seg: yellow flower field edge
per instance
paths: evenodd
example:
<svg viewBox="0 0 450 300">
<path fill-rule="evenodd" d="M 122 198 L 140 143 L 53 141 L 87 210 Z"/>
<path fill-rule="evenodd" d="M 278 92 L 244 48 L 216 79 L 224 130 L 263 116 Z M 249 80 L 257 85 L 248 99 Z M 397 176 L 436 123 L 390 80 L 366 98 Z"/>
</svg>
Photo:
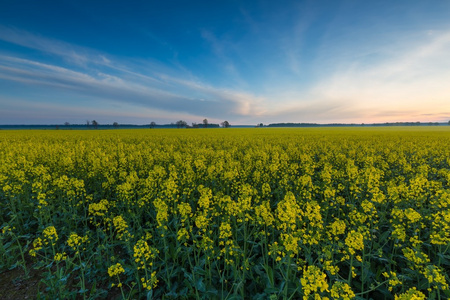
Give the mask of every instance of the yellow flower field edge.
<svg viewBox="0 0 450 300">
<path fill-rule="evenodd" d="M 450 299 L 450 127 L 401 128 L 220 129 L 208 130 L 113 130 L 91 131 L 0 131 L 0 275 L 9 269 L 22 267 L 25 281 L 31 269 L 39 271 L 40 288 L 36 296 L 51 299 L 98 299 L 115 297 L 127 299 Z"/>
</svg>

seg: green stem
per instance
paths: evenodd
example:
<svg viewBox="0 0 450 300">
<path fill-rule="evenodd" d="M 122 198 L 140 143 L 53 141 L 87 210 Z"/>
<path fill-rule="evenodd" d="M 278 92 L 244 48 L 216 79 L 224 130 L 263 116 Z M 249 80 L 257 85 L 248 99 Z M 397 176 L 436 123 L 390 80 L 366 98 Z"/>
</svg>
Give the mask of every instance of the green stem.
<svg viewBox="0 0 450 300">
<path fill-rule="evenodd" d="M 169 267 L 169 257 L 168 259 L 169 254 L 169 250 L 167 247 L 167 243 L 166 238 L 167 234 L 165 232 L 163 238 L 165 253 L 164 257 L 166 266 L 166 281 L 169 289 L 170 291 L 171 286 L 169 270 L 168 265 Z"/>
<path fill-rule="evenodd" d="M 350 266 L 349 271 L 348 280 L 347 280 L 349 285 L 351 286 L 352 277 L 353 263 L 353 255 L 351 255 Z"/>
<path fill-rule="evenodd" d="M 116 275 L 119 283 L 122 296 L 123 299 L 126 299 L 123 291 L 122 285 L 120 279 L 118 275 Z"/>
<path fill-rule="evenodd" d="M 241 294 L 243 300 L 245 297 L 245 286 L 246 268 L 246 263 L 247 245 L 247 225 L 246 227 L 245 215 L 243 220 L 244 226 L 244 244 L 243 263 L 242 281 L 241 290 Z"/>
<path fill-rule="evenodd" d="M 78 249 L 77 250 L 77 256 L 79 260 L 81 273 L 81 286 L 83 293 L 83 299 L 86 299 L 85 290 L 85 282 L 84 265 L 83 267 L 81 256 Z"/>
<path fill-rule="evenodd" d="M 291 261 L 291 257 L 289 254 L 287 269 L 286 268 L 285 284 L 284 291 L 284 295 L 283 299 L 288 299 L 288 294 L 289 278 Z"/>
<path fill-rule="evenodd" d="M 363 249 L 362 258 L 362 262 L 361 279 L 361 289 L 362 293 L 364 290 L 364 286 L 365 278 L 364 274 L 365 274 L 364 270 L 365 260 L 365 249 Z"/>
<path fill-rule="evenodd" d="M 288 300 L 292 299 L 298 290 L 301 286 L 299 285 L 289 298 L 286 300 Z"/>
<path fill-rule="evenodd" d="M 187 255 L 190 267 L 193 280 L 194 284 L 196 281 L 195 276 L 194 267 L 192 263 L 190 255 Z M 200 299 L 200 298 L 197 288 L 194 287 L 195 292 L 196 296 L 196 299 Z M 195 252 L 194 254 L 194 258 L 196 258 Z M 196 249 L 192 250 L 195 251 L 195 250 Z"/>
<path fill-rule="evenodd" d="M 24 255 L 23 249 L 19 241 L 19 240 L 15 234 L 13 234 L 15 240 L 18 245 L 20 252 L 23 264 L 23 268 L 25 273 L 25 277 L 28 277 L 29 273 L 28 275 L 28 270 L 26 266 L 26 263 Z"/>
<path fill-rule="evenodd" d="M 388 280 L 386 280 L 382 282 L 376 286 L 369 290 L 358 293 L 355 293 L 355 296 L 361 296 L 365 294 L 369 293 L 375 290 L 381 286 L 387 283 L 388 282 L 390 281 Z"/>
</svg>

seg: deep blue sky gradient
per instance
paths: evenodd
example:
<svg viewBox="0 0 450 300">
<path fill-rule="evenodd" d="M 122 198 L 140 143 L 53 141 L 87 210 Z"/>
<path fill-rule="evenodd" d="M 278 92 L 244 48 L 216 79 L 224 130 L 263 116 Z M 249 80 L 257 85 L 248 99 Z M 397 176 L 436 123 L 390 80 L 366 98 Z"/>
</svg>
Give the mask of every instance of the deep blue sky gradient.
<svg viewBox="0 0 450 300">
<path fill-rule="evenodd" d="M 100 123 L 169 123 L 181 119 L 191 122 L 199 122 L 205 118 L 213 122 L 228 120 L 232 123 L 246 124 L 278 122 L 322 122 L 444 121 L 450 119 L 450 54 L 450 1 L 178 1 L 33 1 L 5 0 L 0 3 L 0 124 L 16 124 L 83 123 L 94 118 Z"/>
</svg>

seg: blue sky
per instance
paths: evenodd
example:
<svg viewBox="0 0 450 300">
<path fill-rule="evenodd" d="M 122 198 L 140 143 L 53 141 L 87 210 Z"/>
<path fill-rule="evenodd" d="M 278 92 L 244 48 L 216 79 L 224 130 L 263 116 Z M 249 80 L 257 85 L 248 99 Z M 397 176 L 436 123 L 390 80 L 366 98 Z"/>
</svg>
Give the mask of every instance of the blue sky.
<svg viewBox="0 0 450 300">
<path fill-rule="evenodd" d="M 450 1 L 159 1 L 35 1 L 3 0 L 0 4 L 0 124 L 81 124 L 94 119 L 101 124 L 122 123 L 147 124 L 153 121 L 160 124 L 185 120 L 189 123 L 200 122 L 206 117 L 211 123 L 227 120 L 232 124 L 247 124 L 283 122 L 358 123 L 409 121 L 450 121 Z"/>
</svg>

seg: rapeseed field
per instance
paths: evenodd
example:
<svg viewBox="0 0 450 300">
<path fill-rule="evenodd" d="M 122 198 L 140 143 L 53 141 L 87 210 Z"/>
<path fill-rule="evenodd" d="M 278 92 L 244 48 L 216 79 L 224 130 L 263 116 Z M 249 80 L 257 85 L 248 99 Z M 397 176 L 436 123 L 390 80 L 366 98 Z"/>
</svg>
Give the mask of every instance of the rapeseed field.
<svg viewBox="0 0 450 300">
<path fill-rule="evenodd" d="M 255 128 L 251 129 L 30 131 L 0 131 L 0 277 L 9 269 L 22 268 L 24 281 L 32 275 L 40 282 L 35 297 L 50 299 L 334 299 L 450 299 L 450 127 L 333 128 L 281 129 Z"/>
</svg>

